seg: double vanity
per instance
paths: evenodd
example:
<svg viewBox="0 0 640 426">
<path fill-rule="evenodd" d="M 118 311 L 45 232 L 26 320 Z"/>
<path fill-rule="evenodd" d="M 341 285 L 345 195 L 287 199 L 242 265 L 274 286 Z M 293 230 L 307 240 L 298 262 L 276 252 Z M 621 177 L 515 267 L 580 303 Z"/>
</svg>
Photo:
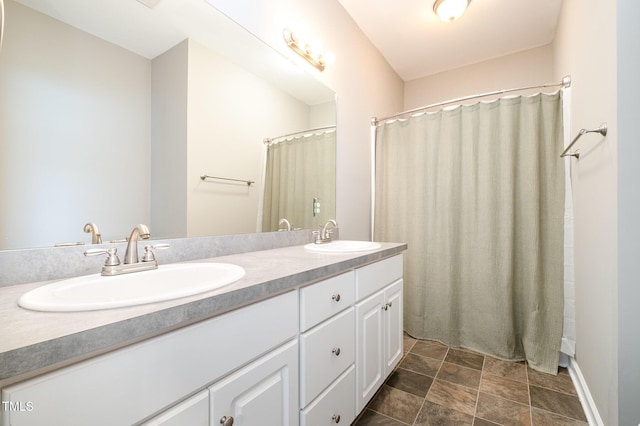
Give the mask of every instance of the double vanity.
<svg viewBox="0 0 640 426">
<path fill-rule="evenodd" d="M 232 282 L 204 292 L 151 303 L 108 306 L 88 311 L 44 312 L 19 307 L 16 301 L 26 293 L 61 283 L 83 285 L 86 278 L 0 287 L 0 314 L 3 338 L 0 342 L 0 384 L 2 388 L 1 426 L 54 424 L 91 425 L 307 425 L 351 424 L 402 357 L 402 254 L 405 244 L 344 242 L 338 241 L 323 245 L 298 245 L 209 258 L 180 264 L 160 265 L 159 270 L 140 273 L 160 272 L 169 286 L 183 276 L 174 269 L 197 270 L 195 277 L 216 265 L 231 265 L 245 272 Z M 66 288 L 72 305 L 79 303 L 71 285 Z M 55 290 L 40 302 L 56 304 Z"/>
</svg>

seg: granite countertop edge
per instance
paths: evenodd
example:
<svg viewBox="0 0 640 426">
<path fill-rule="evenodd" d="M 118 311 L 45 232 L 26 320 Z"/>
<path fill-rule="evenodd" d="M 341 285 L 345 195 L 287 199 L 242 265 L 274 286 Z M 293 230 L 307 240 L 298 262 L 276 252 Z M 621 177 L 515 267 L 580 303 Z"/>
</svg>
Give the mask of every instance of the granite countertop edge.
<svg viewBox="0 0 640 426">
<path fill-rule="evenodd" d="M 120 319 L 97 326 L 13 348 L 0 352 L 0 382 L 21 380 L 50 370 L 175 330 L 313 283 L 398 254 L 406 250 L 407 245 L 400 243 L 383 243 L 380 249 L 360 253 L 332 254 L 305 253 L 310 265 L 304 265 L 306 258 L 297 264 L 295 268 L 291 268 L 284 262 L 279 272 L 249 285 L 237 288 L 231 286 L 228 290 L 189 298 L 187 302 L 169 306 L 165 303 L 154 304 L 159 308 L 150 310 L 148 304 L 141 314 L 133 314 L 128 318 Z M 304 251 L 301 247 L 290 247 L 283 249 L 275 249 L 206 259 L 202 261 L 217 261 L 241 264 L 251 262 L 256 253 L 263 253 L 257 257 L 267 259 L 273 254 L 276 258 L 297 249 Z M 247 270 L 247 277 L 253 272 Z"/>
</svg>

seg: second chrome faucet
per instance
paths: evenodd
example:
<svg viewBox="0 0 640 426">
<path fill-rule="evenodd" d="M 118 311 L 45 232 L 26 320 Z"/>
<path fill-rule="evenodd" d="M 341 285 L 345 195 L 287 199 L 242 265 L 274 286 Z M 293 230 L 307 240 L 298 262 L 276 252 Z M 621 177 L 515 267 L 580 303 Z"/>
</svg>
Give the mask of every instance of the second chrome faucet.
<svg viewBox="0 0 640 426">
<path fill-rule="evenodd" d="M 332 241 L 332 230 L 327 228 L 330 224 L 334 227 L 339 227 L 336 221 L 330 218 L 324 225 L 321 229 L 317 231 L 312 231 L 315 236 L 314 243 L 319 244 L 328 243 Z"/>
</svg>

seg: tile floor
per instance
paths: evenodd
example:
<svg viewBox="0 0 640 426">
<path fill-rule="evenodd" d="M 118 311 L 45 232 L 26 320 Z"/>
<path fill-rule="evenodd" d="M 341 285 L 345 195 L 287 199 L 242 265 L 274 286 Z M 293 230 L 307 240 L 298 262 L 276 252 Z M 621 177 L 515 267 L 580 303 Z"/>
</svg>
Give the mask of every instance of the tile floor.
<svg viewBox="0 0 640 426">
<path fill-rule="evenodd" d="M 480 426 L 513 425 L 554 426 L 587 425 L 586 418 L 567 370 L 562 368 L 557 377 L 531 370 L 524 362 L 507 362 L 466 350 L 450 348 L 433 341 L 418 341 L 405 335 L 405 356 L 397 368 L 354 423 L 353 426 L 452 425 L 471 425 Z"/>
</svg>

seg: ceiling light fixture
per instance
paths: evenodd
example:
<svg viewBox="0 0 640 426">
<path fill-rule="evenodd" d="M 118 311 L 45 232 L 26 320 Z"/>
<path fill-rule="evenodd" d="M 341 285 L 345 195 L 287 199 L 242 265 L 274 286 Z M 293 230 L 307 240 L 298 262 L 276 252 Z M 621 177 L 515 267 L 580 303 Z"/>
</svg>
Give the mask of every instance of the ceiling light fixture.
<svg viewBox="0 0 640 426">
<path fill-rule="evenodd" d="M 442 20 L 446 22 L 451 22 L 459 18 L 465 11 L 469 4 L 471 0 L 436 0 L 434 4 L 433 9 L 437 16 Z"/>
<path fill-rule="evenodd" d="M 299 55 L 320 71 L 324 70 L 326 65 L 334 61 L 334 56 L 332 52 L 322 52 L 319 47 L 314 48 L 308 43 L 298 38 L 290 29 L 287 28 L 283 30 L 283 36 L 287 45 Z"/>
</svg>

